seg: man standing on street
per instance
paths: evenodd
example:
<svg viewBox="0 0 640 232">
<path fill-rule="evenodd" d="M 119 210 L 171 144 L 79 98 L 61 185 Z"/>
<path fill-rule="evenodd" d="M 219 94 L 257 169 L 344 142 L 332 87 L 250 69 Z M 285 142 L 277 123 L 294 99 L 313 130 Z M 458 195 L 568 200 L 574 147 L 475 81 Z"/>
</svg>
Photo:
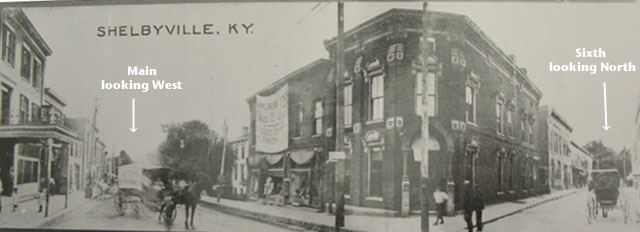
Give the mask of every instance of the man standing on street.
<svg viewBox="0 0 640 232">
<path fill-rule="evenodd" d="M 464 215 L 465 222 L 466 220 L 468 232 L 473 232 L 473 227 L 474 227 L 472 219 L 472 214 L 474 210 L 476 213 L 476 221 L 477 231 L 482 231 L 483 226 L 482 221 L 482 211 L 485 207 L 483 198 L 481 192 L 476 188 L 472 188 L 468 180 L 464 182 L 465 186 Z"/>
</svg>

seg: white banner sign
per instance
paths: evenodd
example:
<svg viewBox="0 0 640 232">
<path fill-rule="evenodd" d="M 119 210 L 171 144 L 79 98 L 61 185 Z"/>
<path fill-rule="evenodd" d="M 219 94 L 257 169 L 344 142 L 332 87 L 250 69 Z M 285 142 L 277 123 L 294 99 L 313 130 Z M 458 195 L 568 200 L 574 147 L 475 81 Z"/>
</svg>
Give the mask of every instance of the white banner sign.
<svg viewBox="0 0 640 232">
<path fill-rule="evenodd" d="M 269 96 L 262 97 L 258 95 L 256 102 L 256 150 L 260 152 L 271 153 L 280 152 L 288 148 L 288 92 L 286 84 L 281 89 Z"/>
</svg>

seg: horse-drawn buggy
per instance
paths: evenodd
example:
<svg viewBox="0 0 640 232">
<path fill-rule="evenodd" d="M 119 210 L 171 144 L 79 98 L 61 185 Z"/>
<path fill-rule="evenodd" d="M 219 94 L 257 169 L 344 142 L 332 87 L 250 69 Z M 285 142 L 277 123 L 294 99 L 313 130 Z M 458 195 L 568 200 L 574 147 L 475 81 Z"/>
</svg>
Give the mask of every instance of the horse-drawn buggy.
<svg viewBox="0 0 640 232">
<path fill-rule="evenodd" d="M 589 194 L 587 200 L 587 211 L 588 209 L 587 220 L 589 224 L 596 219 L 601 211 L 603 219 L 604 218 L 608 217 L 609 212 L 615 209 L 621 210 L 625 225 L 628 220 L 630 212 L 630 203 L 623 190 L 624 185 L 620 185 L 621 179 L 617 169 L 602 169 L 600 170 L 593 170 L 590 177 L 589 190 Z"/>
<path fill-rule="evenodd" d="M 120 216 L 124 216 L 127 211 L 132 211 L 137 217 L 148 208 L 155 212 L 161 212 L 171 200 L 171 195 L 172 189 L 166 184 L 170 182 L 169 178 L 174 172 L 172 169 L 160 166 L 130 164 L 118 168 L 118 189 L 113 199 L 116 211 Z M 171 212 L 160 213 L 160 215 L 164 219 L 166 223 L 171 224 L 176 216 L 177 212 L 174 207 Z"/>
<path fill-rule="evenodd" d="M 118 167 L 118 191 L 114 198 L 114 205 L 119 215 L 123 216 L 126 211 L 130 209 L 137 215 L 144 211 L 144 208 L 149 208 L 159 213 L 158 220 L 164 219 L 167 224 L 172 224 L 176 217 L 178 205 L 185 205 L 185 227 L 189 228 L 188 220 L 191 219 L 190 224 L 193 228 L 193 218 L 197 204 L 200 200 L 200 194 L 203 188 L 199 183 L 189 181 L 179 173 L 172 169 L 160 166 L 148 166 L 132 164 Z"/>
</svg>

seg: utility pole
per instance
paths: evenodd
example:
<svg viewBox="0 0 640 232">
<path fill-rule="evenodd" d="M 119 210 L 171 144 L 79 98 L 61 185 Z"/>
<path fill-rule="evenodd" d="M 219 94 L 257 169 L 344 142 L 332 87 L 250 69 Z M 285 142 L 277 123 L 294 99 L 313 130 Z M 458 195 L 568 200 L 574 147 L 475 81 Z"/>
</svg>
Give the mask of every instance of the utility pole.
<svg viewBox="0 0 640 232">
<path fill-rule="evenodd" d="M 336 141 L 335 148 L 337 152 L 343 151 L 344 141 L 343 135 L 344 129 L 344 115 L 342 106 L 343 96 L 341 89 L 343 85 L 344 61 L 344 4 L 342 0 L 339 0 L 337 9 L 338 11 L 338 32 L 336 48 L 336 73 L 335 77 L 336 83 L 336 107 L 335 111 L 336 115 L 335 136 Z M 335 189 L 337 200 L 335 215 L 335 231 L 340 231 L 340 228 L 345 226 L 344 210 L 345 178 L 345 159 L 340 159 L 336 161 L 335 176 Z"/>
<path fill-rule="evenodd" d="M 227 139 L 227 131 L 228 133 L 227 122 L 225 118 L 223 125 L 223 149 L 222 153 L 220 173 L 217 179 L 218 179 L 217 198 L 217 202 L 220 202 L 220 200 L 222 193 L 223 189 L 227 187 L 223 184 L 226 180 L 226 178 L 224 178 L 224 168 L 225 158 Z"/>
<path fill-rule="evenodd" d="M 421 140 L 422 138 L 421 159 L 420 197 L 421 203 L 421 232 L 429 232 L 429 198 L 427 195 L 429 188 L 429 182 L 428 178 L 429 168 L 429 149 L 428 145 L 429 133 L 429 109 L 426 92 L 428 89 L 429 81 L 423 81 L 423 88 L 424 92 L 423 96 L 424 108 L 422 117 Z M 428 68 L 428 44 L 427 40 L 428 36 L 428 0 L 423 0 L 422 31 L 422 39 L 420 44 L 422 51 L 422 70 L 423 76 L 427 76 Z"/>
</svg>

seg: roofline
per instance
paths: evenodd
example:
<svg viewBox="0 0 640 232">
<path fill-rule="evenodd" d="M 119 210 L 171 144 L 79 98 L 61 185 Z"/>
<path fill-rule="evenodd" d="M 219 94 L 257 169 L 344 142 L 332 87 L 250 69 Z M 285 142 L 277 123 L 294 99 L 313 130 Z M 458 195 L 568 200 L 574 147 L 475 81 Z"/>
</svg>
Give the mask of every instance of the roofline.
<svg viewBox="0 0 640 232">
<path fill-rule="evenodd" d="M 45 95 L 49 96 L 54 100 L 61 104 L 63 107 L 67 105 L 66 104 L 65 102 L 61 97 L 61 96 L 56 93 L 53 89 L 49 88 L 45 88 Z"/>
<path fill-rule="evenodd" d="M 547 105 L 543 106 L 540 108 L 546 107 L 548 111 L 548 115 L 552 117 L 553 117 L 562 124 L 571 132 L 573 131 L 573 129 L 570 125 L 567 120 L 563 118 L 560 114 L 554 107 Z M 554 116 L 555 114 L 555 117 Z"/>
<path fill-rule="evenodd" d="M 21 25 L 31 38 L 36 42 L 36 46 L 37 46 L 41 49 L 45 56 L 49 56 L 52 55 L 52 50 L 46 42 L 32 23 L 29 18 L 26 14 L 22 9 L 23 8 L 6 8 L 6 9 L 11 11 L 12 10 L 16 12 L 16 16 L 19 17 L 23 20 L 24 20 L 24 24 L 21 24 Z M 17 21 L 21 20 L 18 18 L 16 18 Z"/>
<path fill-rule="evenodd" d="M 431 14 L 437 14 L 449 16 L 455 18 L 459 18 L 471 28 L 494 50 L 500 55 L 500 57 L 515 69 L 518 74 L 520 74 L 531 87 L 539 97 L 538 101 L 543 95 L 542 91 L 528 78 L 527 74 L 523 73 L 521 69 L 510 59 L 509 60 L 508 55 L 491 40 L 469 17 L 465 15 L 445 12 L 433 11 L 427 11 Z M 408 9 L 402 9 L 394 8 L 372 18 L 345 32 L 345 37 L 348 37 L 358 32 L 363 29 L 372 25 L 386 18 L 398 13 L 413 14 L 417 14 L 422 15 L 422 10 Z M 337 38 L 333 37 L 332 39 L 325 41 L 325 49 L 335 43 Z"/>
<path fill-rule="evenodd" d="M 577 148 L 590 157 L 593 158 L 593 155 L 591 154 L 583 148 L 578 145 L 578 144 L 573 141 L 569 142 L 575 147 Z"/>
<path fill-rule="evenodd" d="M 246 102 L 250 102 L 255 96 L 267 91 L 285 82 L 299 74 L 316 66 L 322 63 L 323 62 L 327 62 L 331 61 L 328 59 L 321 58 L 316 60 L 311 63 L 304 66 L 294 71 L 279 79 L 246 98 L 245 100 Z"/>
</svg>

